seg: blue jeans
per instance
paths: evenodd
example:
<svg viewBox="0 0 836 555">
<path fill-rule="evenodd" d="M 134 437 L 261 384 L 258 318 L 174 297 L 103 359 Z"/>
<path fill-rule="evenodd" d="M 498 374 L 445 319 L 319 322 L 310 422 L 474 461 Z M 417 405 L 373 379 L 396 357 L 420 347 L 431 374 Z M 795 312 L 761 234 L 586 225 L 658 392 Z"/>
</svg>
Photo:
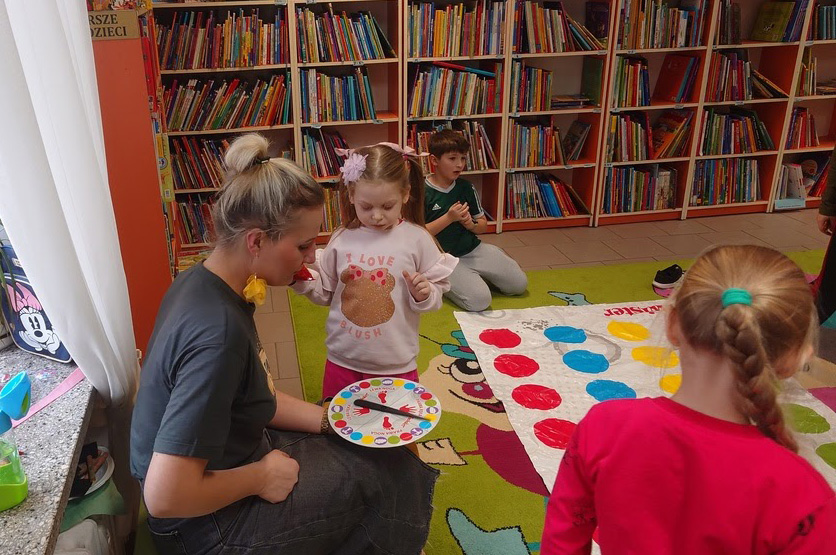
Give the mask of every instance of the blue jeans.
<svg viewBox="0 0 836 555">
<path fill-rule="evenodd" d="M 281 449 L 300 463 L 299 481 L 285 501 L 273 504 L 256 497 L 248 497 L 209 515 L 186 519 L 158 519 L 149 516 L 148 525 L 160 555 L 241 555 L 245 554 L 342 555 L 418 555 L 426 542 L 431 514 L 433 489 L 439 472 L 423 463 L 407 448 L 374 449 L 357 446 L 336 437 L 267 430 L 268 438 L 273 448 Z"/>
</svg>

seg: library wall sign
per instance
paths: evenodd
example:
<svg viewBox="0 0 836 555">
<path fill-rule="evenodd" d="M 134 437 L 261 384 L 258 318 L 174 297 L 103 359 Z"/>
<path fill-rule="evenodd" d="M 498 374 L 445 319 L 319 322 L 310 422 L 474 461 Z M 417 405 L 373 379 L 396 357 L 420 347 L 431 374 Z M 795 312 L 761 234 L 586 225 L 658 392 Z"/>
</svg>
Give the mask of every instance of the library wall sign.
<svg viewBox="0 0 836 555">
<path fill-rule="evenodd" d="M 133 39 L 139 38 L 139 29 L 137 16 L 137 12 L 133 10 L 117 10 L 115 11 L 92 11 L 88 12 L 88 17 L 91 36 L 92 40 L 110 40 Z"/>
</svg>

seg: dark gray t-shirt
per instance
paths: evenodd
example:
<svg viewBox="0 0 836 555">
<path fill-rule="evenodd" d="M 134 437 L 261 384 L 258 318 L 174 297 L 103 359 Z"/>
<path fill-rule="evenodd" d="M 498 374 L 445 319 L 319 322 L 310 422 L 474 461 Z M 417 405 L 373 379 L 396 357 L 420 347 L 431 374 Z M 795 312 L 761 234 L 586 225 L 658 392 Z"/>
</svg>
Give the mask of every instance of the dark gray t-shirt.
<svg viewBox="0 0 836 555">
<path fill-rule="evenodd" d="M 205 268 L 201 263 L 179 275 L 163 298 L 142 368 L 139 391 L 133 415 L 131 434 L 131 473 L 140 481 L 144 480 L 153 452 L 208 459 L 208 470 L 229 469 L 260 459 L 270 450 L 263 431 L 276 412 L 276 404 L 267 372 L 259 356 L 260 348 L 253 319 L 254 307 L 239 296 L 219 277 Z"/>
</svg>

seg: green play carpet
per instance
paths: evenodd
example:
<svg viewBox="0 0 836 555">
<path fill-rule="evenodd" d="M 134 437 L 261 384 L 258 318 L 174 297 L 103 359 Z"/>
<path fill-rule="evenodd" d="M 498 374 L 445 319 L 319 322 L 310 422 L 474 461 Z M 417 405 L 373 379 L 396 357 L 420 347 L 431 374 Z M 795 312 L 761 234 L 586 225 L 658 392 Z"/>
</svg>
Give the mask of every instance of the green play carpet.
<svg viewBox="0 0 836 555">
<path fill-rule="evenodd" d="M 418 367 L 422 382 L 441 398 L 444 414 L 438 426 L 419 448 L 422 458 L 441 470 L 434 497 L 434 513 L 429 540 L 425 549 L 427 555 L 518 555 L 538 553 L 543 522 L 546 490 L 510 426 L 502 408 L 485 385 L 475 389 L 488 394 L 482 396 L 479 403 L 457 401 L 449 396 L 468 384 L 480 384 L 483 378 L 473 355 L 463 341 L 453 314 L 454 306 L 446 301 L 440 311 L 422 315 Z M 624 302 L 659 299 L 650 286 L 655 271 L 675 262 L 687 269 L 692 261 L 683 259 L 663 262 L 587 267 L 529 272 L 529 287 L 526 295 L 515 298 L 496 296 L 491 309 L 511 309 L 550 305 Z M 300 368 L 306 400 L 315 401 L 321 397 L 321 383 L 326 354 L 324 345 L 327 308 L 313 305 L 305 298 L 289 293 Z M 788 255 L 808 273 L 819 273 L 824 251 L 807 251 Z"/>
</svg>

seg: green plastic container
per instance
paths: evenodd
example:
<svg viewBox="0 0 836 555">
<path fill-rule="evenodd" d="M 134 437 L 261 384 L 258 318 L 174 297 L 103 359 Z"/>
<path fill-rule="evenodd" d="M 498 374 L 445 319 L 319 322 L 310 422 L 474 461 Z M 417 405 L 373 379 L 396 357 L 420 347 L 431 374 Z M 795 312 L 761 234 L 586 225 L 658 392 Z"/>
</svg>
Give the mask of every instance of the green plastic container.
<svg viewBox="0 0 836 555">
<path fill-rule="evenodd" d="M 0 411 L 0 511 L 8 509 L 21 503 L 28 496 L 28 483 L 20 461 L 18 448 L 14 438 L 13 430 L 10 418 L 4 413 Z"/>
</svg>

